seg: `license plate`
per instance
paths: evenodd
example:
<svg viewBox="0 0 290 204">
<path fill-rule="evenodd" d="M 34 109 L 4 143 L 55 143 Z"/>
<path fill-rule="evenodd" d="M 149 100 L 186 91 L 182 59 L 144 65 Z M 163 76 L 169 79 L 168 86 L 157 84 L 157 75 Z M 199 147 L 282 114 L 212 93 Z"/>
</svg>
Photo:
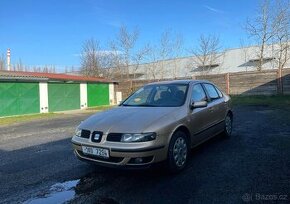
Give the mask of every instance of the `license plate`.
<svg viewBox="0 0 290 204">
<path fill-rule="evenodd" d="M 105 158 L 109 158 L 109 150 L 107 149 L 100 148 L 94 147 L 82 146 L 82 150 L 84 154 L 88 154 L 97 156 Z"/>
</svg>

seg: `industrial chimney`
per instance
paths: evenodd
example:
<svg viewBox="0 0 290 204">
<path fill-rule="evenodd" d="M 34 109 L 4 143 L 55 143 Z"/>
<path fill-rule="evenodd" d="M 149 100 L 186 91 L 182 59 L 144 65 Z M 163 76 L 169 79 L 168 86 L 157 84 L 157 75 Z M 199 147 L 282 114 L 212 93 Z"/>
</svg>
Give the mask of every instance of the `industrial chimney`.
<svg viewBox="0 0 290 204">
<path fill-rule="evenodd" d="M 11 61 L 10 54 L 11 56 L 10 52 L 10 48 L 8 48 L 7 51 L 7 70 L 10 71 L 11 70 L 11 66 L 10 63 Z"/>
</svg>

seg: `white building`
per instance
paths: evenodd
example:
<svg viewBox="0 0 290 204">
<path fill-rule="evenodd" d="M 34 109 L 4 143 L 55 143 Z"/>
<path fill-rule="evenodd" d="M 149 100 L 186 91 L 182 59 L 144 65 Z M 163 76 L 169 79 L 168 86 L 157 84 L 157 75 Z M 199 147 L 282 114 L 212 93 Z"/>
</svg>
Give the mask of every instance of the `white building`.
<svg viewBox="0 0 290 204">
<path fill-rule="evenodd" d="M 242 48 L 230 49 L 216 55 L 215 59 L 212 63 L 208 64 L 204 64 L 204 66 L 199 66 L 199 60 L 195 57 L 187 57 L 167 60 L 144 64 L 139 65 L 137 69 L 135 64 L 130 66 L 130 72 L 135 73 L 138 79 L 159 79 L 189 77 L 197 75 L 210 74 L 217 74 L 239 72 L 252 71 L 256 71 L 258 66 L 259 60 L 258 56 L 260 47 L 256 46 L 246 47 Z M 268 45 L 265 49 L 263 61 L 262 70 L 277 69 L 278 63 L 279 45 Z M 290 68 L 290 60 L 288 60 L 285 67 Z M 290 56 L 290 48 L 288 52 Z"/>
</svg>

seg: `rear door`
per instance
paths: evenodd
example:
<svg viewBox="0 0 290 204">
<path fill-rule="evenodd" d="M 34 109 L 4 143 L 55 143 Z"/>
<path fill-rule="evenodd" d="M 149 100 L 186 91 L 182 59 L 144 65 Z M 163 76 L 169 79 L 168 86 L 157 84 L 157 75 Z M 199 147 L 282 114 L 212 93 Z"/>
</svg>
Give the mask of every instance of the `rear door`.
<svg viewBox="0 0 290 204">
<path fill-rule="evenodd" d="M 213 129 L 214 133 L 224 128 L 222 122 L 224 121 L 225 113 L 225 106 L 223 96 L 219 93 L 214 85 L 209 83 L 203 83 L 203 85 L 209 99 L 208 105 L 209 113 L 209 120 L 210 126 Z"/>
</svg>

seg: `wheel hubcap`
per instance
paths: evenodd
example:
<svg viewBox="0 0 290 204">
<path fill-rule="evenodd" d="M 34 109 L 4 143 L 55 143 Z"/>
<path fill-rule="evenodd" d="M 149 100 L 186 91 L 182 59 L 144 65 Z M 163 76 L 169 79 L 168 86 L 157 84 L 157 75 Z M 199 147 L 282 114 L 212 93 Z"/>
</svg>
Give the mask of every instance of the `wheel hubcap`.
<svg viewBox="0 0 290 204">
<path fill-rule="evenodd" d="M 232 122 L 230 116 L 227 116 L 225 121 L 226 125 L 226 132 L 229 134 L 231 134 L 232 130 Z"/>
<path fill-rule="evenodd" d="M 176 165 L 180 167 L 183 166 L 186 161 L 187 155 L 187 145 L 185 139 L 181 137 L 179 137 L 175 142 L 173 149 L 173 154 Z"/>
</svg>

